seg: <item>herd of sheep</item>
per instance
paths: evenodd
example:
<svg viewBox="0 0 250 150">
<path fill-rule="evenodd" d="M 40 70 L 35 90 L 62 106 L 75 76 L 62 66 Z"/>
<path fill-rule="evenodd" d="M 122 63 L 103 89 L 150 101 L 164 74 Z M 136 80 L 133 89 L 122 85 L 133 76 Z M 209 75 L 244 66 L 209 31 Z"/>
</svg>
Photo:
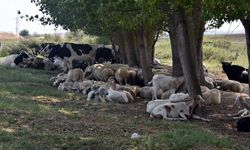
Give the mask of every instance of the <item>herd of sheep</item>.
<svg viewBox="0 0 250 150">
<path fill-rule="evenodd" d="M 89 65 L 84 69 L 78 68 L 71 69 L 67 72 L 63 72 L 55 76 L 50 79 L 54 86 L 58 87 L 58 90 L 75 92 L 86 95 L 87 101 L 106 102 L 129 103 L 137 99 L 146 99 L 149 101 L 147 105 L 146 111 L 152 117 L 162 118 L 168 120 L 186 120 L 190 118 L 200 119 L 204 121 L 210 121 L 210 119 L 204 118 L 190 113 L 195 103 L 200 106 L 205 105 L 220 105 L 222 97 L 221 91 L 227 91 L 241 93 L 235 100 L 235 106 L 239 106 L 241 109 L 238 113 L 227 115 L 240 120 L 237 125 L 238 131 L 250 131 L 250 103 L 248 95 L 243 93 L 243 86 L 239 81 L 231 80 L 225 80 L 217 79 L 213 74 L 205 72 L 205 79 L 212 86 L 206 87 L 201 85 L 202 94 L 193 98 L 189 97 L 186 90 L 180 92 L 178 88 L 185 85 L 185 81 L 184 77 L 173 77 L 164 65 L 157 65 L 153 68 L 154 75 L 151 82 L 147 85 L 144 85 L 141 68 L 131 67 L 125 64 L 112 64 L 108 62 L 103 63 L 100 63 Z M 60 68 L 62 62 L 58 61 L 52 61 L 46 58 L 29 57 L 28 60 L 24 58 L 19 66 L 24 67 L 31 67 L 41 69 L 52 70 L 56 68 Z M 18 54 L 7 56 L 2 62 L 3 65 L 16 66 L 14 60 L 21 54 Z"/>
</svg>

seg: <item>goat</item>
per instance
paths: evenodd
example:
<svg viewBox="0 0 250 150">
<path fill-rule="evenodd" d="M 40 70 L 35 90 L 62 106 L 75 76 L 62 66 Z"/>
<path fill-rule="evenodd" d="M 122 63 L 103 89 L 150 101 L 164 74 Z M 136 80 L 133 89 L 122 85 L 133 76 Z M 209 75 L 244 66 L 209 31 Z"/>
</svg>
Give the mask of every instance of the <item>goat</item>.
<svg viewBox="0 0 250 150">
<path fill-rule="evenodd" d="M 176 89 L 181 85 L 184 83 L 184 77 L 177 77 L 167 76 L 160 74 L 156 74 L 158 75 L 154 75 L 152 80 L 153 88 L 152 100 L 157 99 L 157 92 L 160 88 L 164 93 L 167 90 L 172 89 Z"/>
</svg>

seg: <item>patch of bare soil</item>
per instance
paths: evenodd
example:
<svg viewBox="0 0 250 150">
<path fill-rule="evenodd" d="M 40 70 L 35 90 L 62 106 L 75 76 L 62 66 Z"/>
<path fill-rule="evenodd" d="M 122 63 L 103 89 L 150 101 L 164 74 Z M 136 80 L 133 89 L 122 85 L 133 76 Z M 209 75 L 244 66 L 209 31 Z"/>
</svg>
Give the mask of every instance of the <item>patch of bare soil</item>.
<svg viewBox="0 0 250 150">
<path fill-rule="evenodd" d="M 236 126 L 238 120 L 235 120 L 230 117 L 226 116 L 229 114 L 233 114 L 236 113 L 240 110 L 234 106 L 233 105 L 235 101 L 236 96 L 240 94 L 241 93 L 238 93 L 222 91 L 222 93 L 221 97 L 222 97 L 220 105 L 206 106 L 205 110 L 208 116 L 208 118 L 212 119 L 212 121 L 208 123 L 202 122 L 198 122 L 198 124 L 204 126 L 204 127 L 223 135 L 227 135 L 233 139 L 238 145 L 243 145 L 247 148 L 250 148 L 250 133 L 248 133 L 238 132 Z M 226 74 L 220 72 L 216 72 L 214 73 L 218 79 L 227 79 L 227 78 Z M 243 84 L 244 88 L 244 93 L 248 93 L 248 86 L 247 84 Z"/>
</svg>

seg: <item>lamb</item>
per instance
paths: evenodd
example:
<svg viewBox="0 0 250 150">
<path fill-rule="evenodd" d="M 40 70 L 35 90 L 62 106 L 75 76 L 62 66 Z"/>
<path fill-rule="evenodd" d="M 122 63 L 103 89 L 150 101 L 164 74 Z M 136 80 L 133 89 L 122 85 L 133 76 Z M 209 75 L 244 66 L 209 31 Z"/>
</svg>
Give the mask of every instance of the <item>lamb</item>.
<svg viewBox="0 0 250 150">
<path fill-rule="evenodd" d="M 241 92 L 243 91 L 243 87 L 240 82 L 231 80 L 216 80 L 215 82 L 218 87 L 216 87 L 222 90 L 236 92 Z"/>
<path fill-rule="evenodd" d="M 84 78 L 84 74 L 83 70 L 79 68 L 75 68 L 75 69 L 68 70 L 70 71 L 68 72 L 66 82 L 82 82 Z"/>
<path fill-rule="evenodd" d="M 152 80 L 153 88 L 152 100 L 157 99 L 157 93 L 160 88 L 164 93 L 167 90 L 172 89 L 176 89 L 181 85 L 184 83 L 184 77 L 177 77 L 167 76 L 159 74 L 155 75 L 154 75 Z"/>
<path fill-rule="evenodd" d="M 208 105 L 215 104 L 220 104 L 221 102 L 221 92 L 217 89 L 212 89 L 207 91 L 202 93 L 204 99 L 207 105 L 208 103 Z"/>
</svg>

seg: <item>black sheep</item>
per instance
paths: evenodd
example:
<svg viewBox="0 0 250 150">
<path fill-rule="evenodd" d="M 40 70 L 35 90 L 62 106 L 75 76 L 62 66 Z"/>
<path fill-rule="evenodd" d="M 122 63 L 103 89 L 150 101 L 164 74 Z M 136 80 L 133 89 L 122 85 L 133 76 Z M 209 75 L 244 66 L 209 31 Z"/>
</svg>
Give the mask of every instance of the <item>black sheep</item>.
<svg viewBox="0 0 250 150">
<path fill-rule="evenodd" d="M 248 73 L 248 69 L 245 68 L 241 66 L 237 65 L 232 65 L 231 62 L 222 62 L 222 66 L 223 70 L 227 75 L 230 80 L 234 80 L 238 81 L 242 83 L 248 83 Z M 244 72 L 246 72 L 247 70 L 247 73 Z"/>
<path fill-rule="evenodd" d="M 250 132 L 250 117 L 243 117 L 245 118 L 241 118 L 241 119 L 237 121 L 237 131 L 242 132 Z"/>
<path fill-rule="evenodd" d="M 26 52 L 22 52 L 14 59 L 14 63 L 17 65 L 21 64 L 24 60 L 25 59 L 29 58 L 29 56 Z"/>
</svg>

